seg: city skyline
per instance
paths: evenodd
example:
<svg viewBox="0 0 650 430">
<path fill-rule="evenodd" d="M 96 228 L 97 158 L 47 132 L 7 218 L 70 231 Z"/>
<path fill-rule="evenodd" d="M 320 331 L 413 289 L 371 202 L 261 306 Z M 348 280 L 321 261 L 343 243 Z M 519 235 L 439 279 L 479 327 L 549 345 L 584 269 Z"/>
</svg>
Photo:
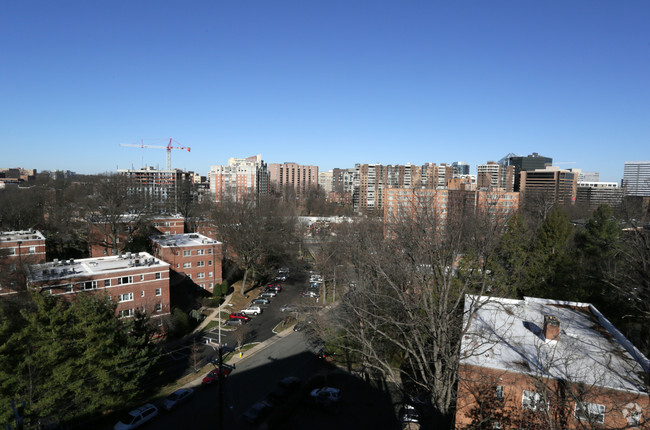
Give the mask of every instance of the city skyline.
<svg viewBox="0 0 650 430">
<path fill-rule="evenodd" d="M 621 182 L 625 160 L 648 160 L 650 97 L 650 30 L 647 25 L 650 4 L 639 0 L 619 4 L 584 2 L 538 4 L 506 2 L 454 4 L 340 3 L 310 3 L 286 1 L 272 4 L 165 4 L 144 1 L 134 4 L 70 2 L 59 5 L 46 2 L 10 3 L 4 9 L 0 37 L 5 50 L 1 75 L 5 83 L 0 106 L 0 140 L 4 146 L 3 166 L 96 173 L 149 165 L 165 168 L 166 151 L 119 147 L 119 143 L 165 144 L 168 137 L 193 150 L 172 152 L 172 166 L 206 175 L 212 165 L 226 165 L 229 158 L 261 154 L 267 164 L 289 162 L 318 166 L 321 171 L 352 167 L 357 163 L 408 164 L 467 162 L 475 175 L 477 165 L 497 160 L 510 152 L 525 156 L 537 151 L 561 166 L 600 172 L 601 181 Z"/>
</svg>

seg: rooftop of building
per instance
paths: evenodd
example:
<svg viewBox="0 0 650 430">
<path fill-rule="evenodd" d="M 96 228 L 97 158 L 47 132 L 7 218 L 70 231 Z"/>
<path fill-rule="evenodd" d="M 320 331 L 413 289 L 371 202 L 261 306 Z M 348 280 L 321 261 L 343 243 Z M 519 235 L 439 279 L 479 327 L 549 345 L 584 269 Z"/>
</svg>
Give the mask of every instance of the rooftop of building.
<svg viewBox="0 0 650 430">
<path fill-rule="evenodd" d="M 520 300 L 468 295 L 465 301 L 466 311 L 472 306 L 479 307 L 462 342 L 463 364 L 540 376 L 620 390 L 646 392 L 645 378 L 650 370 L 650 361 L 633 345 L 591 304 L 526 297 Z M 559 323 L 559 334 L 556 341 L 546 339 L 544 333 L 544 321 L 548 315 L 556 318 Z"/>
<path fill-rule="evenodd" d="M 154 257 L 146 252 L 133 253 L 127 252 L 128 253 L 112 256 L 90 258 L 74 260 L 54 260 L 50 262 L 39 264 L 29 266 L 29 273 L 28 278 L 30 282 L 42 282 L 60 280 L 68 278 L 80 278 L 109 273 L 131 271 L 138 272 L 145 267 L 159 267 L 162 269 L 166 269 L 171 265 Z"/>
<path fill-rule="evenodd" d="M 204 245 L 220 244 L 220 242 L 198 233 L 186 233 L 184 234 L 162 235 L 155 235 L 150 237 L 153 242 L 163 247 L 186 247 Z"/>
<path fill-rule="evenodd" d="M 22 241 L 41 240 L 45 240 L 44 235 L 39 231 L 29 229 L 31 230 L 8 231 L 4 231 L 0 232 L 0 242 L 13 242 Z"/>
</svg>

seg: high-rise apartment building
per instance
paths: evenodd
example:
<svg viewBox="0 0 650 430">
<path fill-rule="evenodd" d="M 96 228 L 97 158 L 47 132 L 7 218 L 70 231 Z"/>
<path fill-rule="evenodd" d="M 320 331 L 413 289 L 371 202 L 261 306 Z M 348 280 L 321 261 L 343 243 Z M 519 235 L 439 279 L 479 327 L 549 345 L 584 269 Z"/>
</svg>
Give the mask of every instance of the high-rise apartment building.
<svg viewBox="0 0 650 430">
<path fill-rule="evenodd" d="M 230 158 L 228 165 L 212 165 L 209 173 L 210 191 L 216 202 L 220 202 L 230 199 L 234 201 L 242 201 L 245 199 L 252 199 L 257 200 L 259 197 L 268 195 L 269 191 L 269 174 L 267 165 L 262 159 L 260 154 L 242 159 Z"/>
<path fill-rule="evenodd" d="M 333 171 L 331 170 L 326 172 L 319 172 L 319 177 L 318 181 L 319 187 L 325 194 L 327 194 L 333 191 Z"/>
<path fill-rule="evenodd" d="M 317 166 L 310 166 L 300 165 L 296 163 L 286 162 L 282 164 L 272 163 L 268 165 L 269 174 L 271 187 L 277 192 L 284 193 L 287 187 L 295 192 L 296 196 L 300 198 L 304 197 L 310 189 L 318 189 L 318 184 L 319 174 Z"/>
<path fill-rule="evenodd" d="M 624 177 L 622 183 L 622 185 L 625 189 L 626 196 L 650 196 L 650 161 L 626 161 L 624 165 Z"/>
<path fill-rule="evenodd" d="M 477 165 L 477 186 L 479 189 L 496 188 L 501 188 L 509 192 L 513 191 L 514 187 L 514 166 L 504 166 L 498 163 L 490 161 L 487 164 Z"/>
<path fill-rule="evenodd" d="M 180 169 L 164 170 L 159 170 L 149 166 L 138 169 L 118 169 L 116 173 L 130 179 L 129 188 L 129 192 L 133 192 L 142 197 L 144 204 L 149 207 L 164 206 L 175 209 L 175 205 L 180 204 L 180 197 L 182 193 L 189 192 L 193 201 L 198 201 L 198 194 L 192 194 L 190 186 L 193 182 L 193 172 L 187 172 Z"/>
<path fill-rule="evenodd" d="M 456 161 L 452 163 L 453 174 L 455 178 L 456 177 L 465 176 L 470 174 L 470 168 L 469 164 L 466 163 L 461 161 Z"/>
</svg>

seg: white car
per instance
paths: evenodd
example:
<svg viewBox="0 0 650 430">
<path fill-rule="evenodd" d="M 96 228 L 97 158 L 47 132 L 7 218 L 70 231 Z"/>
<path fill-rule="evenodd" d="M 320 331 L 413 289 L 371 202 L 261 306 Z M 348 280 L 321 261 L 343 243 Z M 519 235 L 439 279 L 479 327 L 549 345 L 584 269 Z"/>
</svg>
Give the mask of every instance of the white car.
<svg viewBox="0 0 650 430">
<path fill-rule="evenodd" d="M 336 388 L 330 387 L 321 387 L 323 388 L 318 388 L 311 391 L 310 396 L 317 401 L 329 403 L 332 402 L 338 402 L 340 398 L 340 390 Z"/>
<path fill-rule="evenodd" d="M 186 400 L 192 395 L 194 391 L 188 388 L 189 389 L 179 389 L 174 392 L 167 397 L 163 402 L 164 408 L 169 411 L 180 404 Z"/>
<path fill-rule="evenodd" d="M 136 428 L 158 415 L 158 409 L 152 404 L 146 404 L 140 407 L 122 415 L 119 420 L 114 426 L 114 430 L 128 430 Z"/>
<path fill-rule="evenodd" d="M 257 306 L 250 306 L 246 308 L 241 310 L 240 312 L 245 315 L 252 315 L 256 316 L 262 313 L 262 311 L 261 307 Z"/>
</svg>

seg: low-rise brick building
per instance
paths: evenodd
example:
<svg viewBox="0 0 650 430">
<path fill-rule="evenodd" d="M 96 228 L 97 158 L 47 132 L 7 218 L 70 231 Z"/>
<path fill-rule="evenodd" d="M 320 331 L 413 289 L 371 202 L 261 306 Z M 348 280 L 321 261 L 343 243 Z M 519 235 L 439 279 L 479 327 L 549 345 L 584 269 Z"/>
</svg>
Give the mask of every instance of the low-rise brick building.
<svg viewBox="0 0 650 430">
<path fill-rule="evenodd" d="M 129 253 L 112 256 L 74 260 L 55 261 L 28 266 L 27 288 L 37 289 L 46 294 L 56 295 L 68 300 L 74 300 L 78 294 L 103 294 L 118 304 L 116 312 L 119 317 L 132 317 L 136 311 L 146 312 L 162 326 L 162 317 L 170 314 L 170 265 L 145 252 Z"/>
<path fill-rule="evenodd" d="M 215 284 L 220 284 L 222 280 L 222 243 L 198 233 L 184 233 L 186 234 L 152 236 L 154 255 L 170 264 L 172 269 L 188 277 L 196 284 L 205 290 L 212 291 Z"/>
<path fill-rule="evenodd" d="M 592 304 L 533 298 L 518 300 L 489 297 L 466 296 L 466 310 L 477 310 L 464 321 L 470 328 L 462 340 L 456 418 L 456 428 L 559 428 L 568 429 L 591 428 L 647 428 L 650 411 L 648 388 L 650 363 Z"/>
<path fill-rule="evenodd" d="M 46 249 L 45 238 L 41 232 L 34 230 L 23 230 L 19 231 L 12 231 L 0 232 L 0 296 L 17 293 L 15 287 L 17 283 L 24 283 L 16 277 L 21 275 L 19 266 L 33 264 L 41 263 L 46 261 Z"/>
</svg>

